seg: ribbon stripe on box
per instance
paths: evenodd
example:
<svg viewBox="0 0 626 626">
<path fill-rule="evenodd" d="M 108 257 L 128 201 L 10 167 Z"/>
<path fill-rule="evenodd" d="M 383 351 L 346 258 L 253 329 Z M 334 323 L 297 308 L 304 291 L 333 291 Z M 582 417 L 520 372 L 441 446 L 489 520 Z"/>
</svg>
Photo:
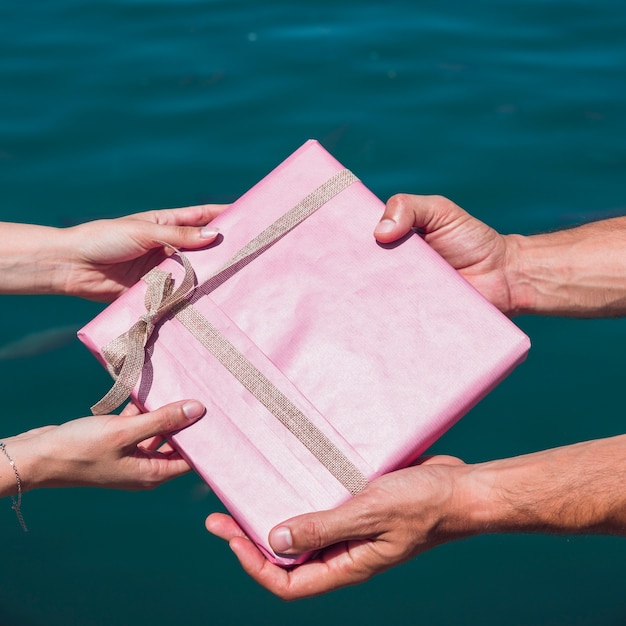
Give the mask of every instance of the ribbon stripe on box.
<svg viewBox="0 0 626 626">
<path fill-rule="evenodd" d="M 175 316 L 214 357 L 280 421 L 328 470 L 353 496 L 362 491 L 368 481 L 353 463 L 274 385 L 205 318 L 185 299 L 194 289 L 194 271 L 186 256 L 179 252 L 185 271 L 181 285 L 174 292 L 172 275 L 155 267 L 142 278 L 148 287 L 145 296 L 146 312 L 129 330 L 102 348 L 102 352 L 116 378 L 113 387 L 91 410 L 95 414 L 107 414 L 118 408 L 130 395 L 140 376 L 144 365 L 146 344 L 158 322 L 170 311 L 175 310 Z M 358 179 L 349 171 L 344 169 L 332 177 L 246 245 L 210 278 L 195 289 L 204 295 L 217 287 L 215 283 L 217 278 L 222 282 L 229 278 L 336 195 Z"/>
</svg>

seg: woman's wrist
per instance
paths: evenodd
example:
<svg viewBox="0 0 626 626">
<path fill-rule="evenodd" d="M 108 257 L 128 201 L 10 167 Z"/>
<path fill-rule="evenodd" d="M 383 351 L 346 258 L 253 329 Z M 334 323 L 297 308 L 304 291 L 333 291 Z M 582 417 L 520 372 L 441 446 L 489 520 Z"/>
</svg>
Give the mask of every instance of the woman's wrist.
<svg viewBox="0 0 626 626">
<path fill-rule="evenodd" d="M 45 473 L 46 465 L 38 456 L 36 449 L 32 444 L 31 438 L 27 434 L 3 439 L 6 448 L 14 462 L 20 477 L 20 488 L 23 493 L 44 486 L 46 481 L 46 477 Z M 3 486 L 2 495 L 6 496 L 17 494 L 17 481 L 7 472 L 3 468 L 2 475 L 7 475 L 7 479 L 2 481 Z"/>
<path fill-rule="evenodd" d="M 59 294 L 65 292 L 64 277 L 70 264 L 65 229 L 44 226 L 25 224 L 1 223 L 0 228 L 0 293 L 9 294 Z"/>
<path fill-rule="evenodd" d="M 54 432 L 60 426 L 47 426 L 17 436 L 4 439 L 5 445 L 10 452 L 20 473 L 22 492 L 43 488 L 65 487 L 76 486 L 84 484 L 83 477 L 77 467 L 72 454 L 67 454 L 71 450 L 57 444 L 64 442 Z M 9 486 L 9 492 L 3 495 L 10 495 L 15 486 Z M 80 454 L 77 450 L 73 454 Z"/>
</svg>

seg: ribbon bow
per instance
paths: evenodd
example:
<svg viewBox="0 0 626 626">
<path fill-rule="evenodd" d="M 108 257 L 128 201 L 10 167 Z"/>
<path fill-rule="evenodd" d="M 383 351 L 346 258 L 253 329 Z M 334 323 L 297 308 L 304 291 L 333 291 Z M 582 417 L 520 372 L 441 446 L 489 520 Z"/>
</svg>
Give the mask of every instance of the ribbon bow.
<svg viewBox="0 0 626 626">
<path fill-rule="evenodd" d="M 110 413 L 116 409 L 129 397 L 139 378 L 145 362 L 145 347 L 159 321 L 186 298 L 185 297 L 195 288 L 195 274 L 192 266 L 184 254 L 174 248 L 181 260 L 185 271 L 181 284 L 174 290 L 174 282 L 170 273 L 155 267 L 141 278 L 148 284 L 144 300 L 146 311 L 130 329 L 113 340 L 103 348 L 102 353 L 107 362 L 107 368 L 116 381 L 104 397 L 90 408 L 94 415 L 101 415 Z M 171 248 L 171 245 L 159 242 Z"/>
</svg>

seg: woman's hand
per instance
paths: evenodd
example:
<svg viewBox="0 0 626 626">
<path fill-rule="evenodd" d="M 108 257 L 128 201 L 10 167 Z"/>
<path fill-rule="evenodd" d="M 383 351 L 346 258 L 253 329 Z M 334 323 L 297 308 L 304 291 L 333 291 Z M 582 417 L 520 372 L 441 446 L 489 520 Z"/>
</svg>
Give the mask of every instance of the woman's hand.
<svg viewBox="0 0 626 626">
<path fill-rule="evenodd" d="M 69 228 L 59 228 L 37 225 L 0 222 L 0 294 L 49 294 L 72 295 L 105 302 L 114 300 L 171 252 L 162 242 L 178 248 L 193 249 L 205 247 L 215 239 L 218 230 L 206 225 L 225 209 L 228 205 L 201 205 L 184 208 L 150 211 L 121 218 L 88 222 Z"/>
<path fill-rule="evenodd" d="M 145 212 L 117 219 L 88 222 L 66 230 L 63 235 L 70 261 L 67 272 L 63 279 L 62 293 L 100 301 L 112 301 L 141 278 L 146 272 L 166 258 L 168 250 L 159 242 L 164 242 L 177 248 L 192 249 L 204 247 L 214 240 L 218 231 L 206 225 L 225 209 L 226 205 L 201 205 L 186 208 Z"/>
<path fill-rule="evenodd" d="M 142 414 L 132 403 L 119 415 L 92 416 L 78 419 L 60 425 L 39 428 L 3 440 L 20 473 L 23 491 L 43 487 L 89 486 L 131 490 L 151 489 L 190 470 L 187 462 L 165 442 L 169 433 L 185 428 L 202 416 L 206 410 L 200 402 L 193 400 L 173 402 L 153 412 Z M 15 493 L 15 477 L 7 471 L 1 471 L 1 496 Z"/>
</svg>

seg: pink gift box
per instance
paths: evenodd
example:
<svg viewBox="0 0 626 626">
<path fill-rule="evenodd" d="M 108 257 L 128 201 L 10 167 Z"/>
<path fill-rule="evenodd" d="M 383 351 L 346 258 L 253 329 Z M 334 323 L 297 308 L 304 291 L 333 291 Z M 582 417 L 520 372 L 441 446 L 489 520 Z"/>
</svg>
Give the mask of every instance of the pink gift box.
<svg viewBox="0 0 626 626">
<path fill-rule="evenodd" d="M 530 344 L 525 334 L 488 302 L 416 234 L 389 246 L 378 244 L 372 234 L 385 206 L 315 141 L 308 141 L 213 222 L 223 235 L 218 242 L 202 250 L 184 252 L 196 287 L 171 309 L 160 312 L 141 356 L 145 358 L 131 396 L 148 411 L 178 399 L 197 398 L 208 407 L 203 419 L 172 436 L 174 444 L 217 495 L 248 535 L 271 560 L 284 566 L 301 562 L 310 555 L 293 558 L 273 554 L 266 537 L 274 525 L 298 514 L 335 507 L 354 495 L 371 479 L 412 462 L 525 358 Z M 113 374 L 116 366 L 106 361 L 113 342 L 132 328 L 150 326 L 139 321 L 146 313 L 147 278 L 131 288 L 79 332 L 80 339 Z M 178 254 L 158 266 L 180 286 L 186 271 Z"/>
</svg>

